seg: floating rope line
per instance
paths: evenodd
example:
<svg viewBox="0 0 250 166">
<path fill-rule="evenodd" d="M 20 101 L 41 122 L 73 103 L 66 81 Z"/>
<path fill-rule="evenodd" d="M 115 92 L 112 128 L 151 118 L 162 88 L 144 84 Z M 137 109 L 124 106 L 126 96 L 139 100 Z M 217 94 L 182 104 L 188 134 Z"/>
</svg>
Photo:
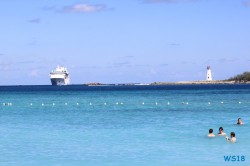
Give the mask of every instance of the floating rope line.
<svg viewBox="0 0 250 166">
<path fill-rule="evenodd" d="M 12 106 L 12 103 L 3 103 L 3 106 Z"/>
<path fill-rule="evenodd" d="M 239 101 L 235 100 L 237 101 L 226 101 L 228 102 L 220 101 L 216 101 L 210 102 L 212 101 L 206 102 L 205 101 L 199 102 L 196 101 L 192 102 L 188 101 L 176 102 L 162 101 L 148 102 L 142 101 L 144 102 L 116 102 L 112 104 L 113 103 L 105 102 L 100 103 L 96 102 L 81 102 L 71 103 L 65 102 L 57 103 L 56 105 L 53 101 L 52 106 L 56 106 L 54 105 L 61 106 L 73 106 L 73 105 L 77 106 L 82 105 L 82 106 L 86 105 L 93 106 L 123 106 L 121 105 L 128 106 L 151 106 L 155 106 L 159 107 L 166 106 L 177 107 L 175 106 L 180 107 L 181 105 L 186 106 L 184 105 L 196 106 L 207 105 L 211 106 L 228 105 L 232 104 L 236 105 L 243 105 L 250 104 L 250 101 Z M 48 107 L 52 104 L 46 102 L 40 103 L 31 102 L 27 104 L 29 105 L 27 106 L 44 106 Z M 9 106 L 13 106 L 14 104 L 11 102 L 3 102 L 2 105 L 7 107 Z M 24 106 L 25 105 L 16 103 L 15 102 L 15 106 Z"/>
</svg>

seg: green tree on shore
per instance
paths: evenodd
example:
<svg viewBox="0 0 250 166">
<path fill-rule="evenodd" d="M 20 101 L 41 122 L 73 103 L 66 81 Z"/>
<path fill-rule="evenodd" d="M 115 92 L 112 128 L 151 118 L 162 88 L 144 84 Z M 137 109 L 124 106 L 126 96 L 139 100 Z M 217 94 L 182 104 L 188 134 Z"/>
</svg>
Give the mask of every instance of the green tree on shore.
<svg viewBox="0 0 250 166">
<path fill-rule="evenodd" d="M 250 81 L 250 72 L 245 72 L 241 74 L 239 74 L 237 75 L 228 79 L 228 81 L 243 82 L 245 82 Z"/>
</svg>

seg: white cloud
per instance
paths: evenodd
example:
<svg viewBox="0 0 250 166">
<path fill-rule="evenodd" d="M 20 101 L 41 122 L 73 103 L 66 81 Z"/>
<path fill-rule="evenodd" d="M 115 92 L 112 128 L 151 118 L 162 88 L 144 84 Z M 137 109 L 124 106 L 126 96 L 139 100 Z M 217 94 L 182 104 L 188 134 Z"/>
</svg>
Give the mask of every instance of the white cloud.
<svg viewBox="0 0 250 166">
<path fill-rule="evenodd" d="M 38 77 L 39 76 L 38 71 L 39 70 L 35 69 L 31 71 L 29 75 L 29 76 L 34 77 Z"/>
<path fill-rule="evenodd" d="M 9 71 L 11 69 L 12 63 L 1 62 L 0 65 L 0 71 Z"/>
<path fill-rule="evenodd" d="M 41 19 L 40 18 L 37 18 L 33 19 L 27 21 L 30 23 L 36 23 L 37 24 L 41 22 Z"/>
<path fill-rule="evenodd" d="M 190 2 L 197 1 L 195 0 L 144 0 L 144 2 L 153 3 L 177 3 Z"/>
<path fill-rule="evenodd" d="M 80 3 L 79 4 L 71 5 L 72 6 L 67 6 L 62 9 L 62 12 L 71 13 L 71 12 L 76 13 L 90 13 L 99 12 L 105 10 L 106 10 L 106 6 L 101 4 L 92 5 L 88 4 Z"/>
<path fill-rule="evenodd" d="M 170 43 L 167 45 L 172 46 L 180 46 L 180 44 L 178 43 Z"/>
<path fill-rule="evenodd" d="M 157 74 L 157 71 L 155 69 L 151 68 L 150 70 L 150 74 L 155 75 Z"/>
<path fill-rule="evenodd" d="M 218 60 L 218 63 L 228 63 L 235 62 L 239 60 L 240 59 L 234 57 L 232 58 L 222 58 Z"/>
</svg>

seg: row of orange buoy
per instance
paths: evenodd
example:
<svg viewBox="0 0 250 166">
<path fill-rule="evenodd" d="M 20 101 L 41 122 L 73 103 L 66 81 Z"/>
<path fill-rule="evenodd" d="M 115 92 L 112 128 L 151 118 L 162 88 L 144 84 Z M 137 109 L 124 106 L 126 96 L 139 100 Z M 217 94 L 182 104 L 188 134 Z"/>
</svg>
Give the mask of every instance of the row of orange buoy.
<svg viewBox="0 0 250 166">
<path fill-rule="evenodd" d="M 142 102 L 141 105 L 149 105 L 147 104 L 154 105 L 171 105 L 171 103 L 170 102 L 162 103 L 154 102 L 156 103 L 150 103 Z M 112 104 L 105 102 L 101 104 L 95 104 L 91 102 L 87 104 L 91 106 L 94 105 L 92 106 L 96 105 L 94 106 L 99 105 L 99 106 L 102 105 L 112 105 Z M 3 106 L 10 106 L 14 105 L 10 102 L 5 102 L 7 103 L 2 103 Z M 50 105 L 54 106 L 57 104 L 55 103 L 49 104 L 41 103 L 41 106 L 45 106 L 46 104 L 46 106 Z M 117 105 L 124 105 L 124 103 L 122 102 L 117 102 L 113 104 Z M 189 102 L 182 102 L 179 104 L 185 105 L 189 105 Z M 66 106 L 70 105 L 66 102 L 64 103 L 62 103 Z M 220 104 L 227 104 L 222 101 L 220 102 L 219 103 Z M 75 104 L 78 106 L 81 104 L 78 102 Z M 206 104 L 210 105 L 213 103 L 209 102 Z M 28 105 L 32 106 L 35 104 L 31 103 Z M 239 100 L 238 104 L 242 104 L 241 100 L 240 102 Z M 218 101 L 217 103 L 218 105 Z M 36 103 L 35 105 L 37 105 Z"/>
</svg>

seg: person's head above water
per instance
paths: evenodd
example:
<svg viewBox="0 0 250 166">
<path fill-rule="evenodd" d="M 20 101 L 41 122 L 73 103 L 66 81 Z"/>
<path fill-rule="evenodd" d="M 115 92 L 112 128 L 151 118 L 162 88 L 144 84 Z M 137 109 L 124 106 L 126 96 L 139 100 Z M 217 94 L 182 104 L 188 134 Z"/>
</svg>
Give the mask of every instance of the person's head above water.
<svg viewBox="0 0 250 166">
<path fill-rule="evenodd" d="M 219 127 L 219 132 L 223 132 L 223 127 Z"/>
<path fill-rule="evenodd" d="M 237 124 L 239 125 L 243 124 L 242 119 L 240 118 L 238 118 L 238 120 Z"/>
<path fill-rule="evenodd" d="M 219 129 L 219 133 L 217 134 L 222 135 L 226 135 L 226 133 L 224 133 L 223 128 L 224 127 L 220 127 Z"/>
<path fill-rule="evenodd" d="M 226 136 L 226 140 L 230 142 L 235 143 L 236 141 L 235 132 L 232 132 L 230 133 L 231 139 L 227 137 L 229 136 Z"/>
<path fill-rule="evenodd" d="M 215 137 L 214 132 L 213 134 L 213 129 L 209 129 L 209 134 L 206 136 L 211 137 Z"/>
<path fill-rule="evenodd" d="M 213 133 L 213 129 L 209 129 L 209 132 L 210 134 Z"/>
</svg>

